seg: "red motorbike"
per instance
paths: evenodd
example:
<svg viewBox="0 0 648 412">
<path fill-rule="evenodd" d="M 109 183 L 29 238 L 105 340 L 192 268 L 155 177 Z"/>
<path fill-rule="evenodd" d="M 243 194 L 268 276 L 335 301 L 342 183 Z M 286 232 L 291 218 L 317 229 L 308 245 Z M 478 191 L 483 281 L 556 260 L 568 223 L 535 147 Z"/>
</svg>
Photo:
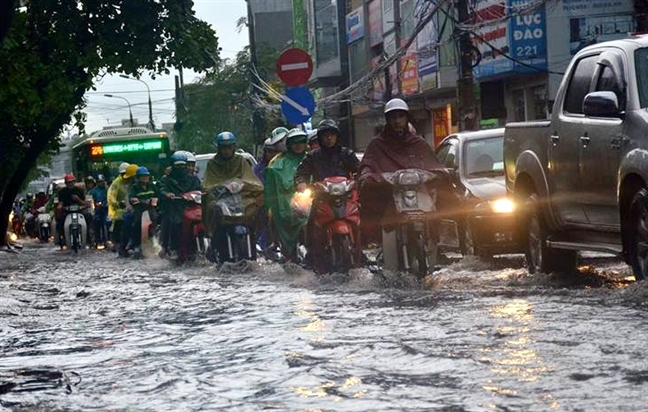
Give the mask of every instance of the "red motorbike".
<svg viewBox="0 0 648 412">
<path fill-rule="evenodd" d="M 184 209 L 178 262 L 184 262 L 196 256 L 196 254 L 205 254 L 207 246 L 204 228 L 202 222 L 202 207 L 201 209 L 202 193 L 199 191 L 187 192 L 176 198 L 176 200 L 184 202 L 188 205 Z"/>
<path fill-rule="evenodd" d="M 343 177 L 330 177 L 314 184 L 315 196 L 316 201 L 313 203 L 311 213 L 314 213 L 311 238 L 314 245 L 324 245 L 323 254 L 318 251 L 312 251 L 314 268 L 318 273 L 345 273 L 352 268 L 359 267 L 362 262 L 362 253 L 359 228 L 360 220 L 360 215 L 358 197 L 354 181 Z"/>
</svg>

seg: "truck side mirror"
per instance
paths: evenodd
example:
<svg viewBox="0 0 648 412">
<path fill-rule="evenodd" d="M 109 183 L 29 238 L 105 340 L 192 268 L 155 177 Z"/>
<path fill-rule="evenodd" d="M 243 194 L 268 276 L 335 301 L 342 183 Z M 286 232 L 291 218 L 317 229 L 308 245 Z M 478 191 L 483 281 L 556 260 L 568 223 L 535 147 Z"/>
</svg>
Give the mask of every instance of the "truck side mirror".
<svg viewBox="0 0 648 412">
<path fill-rule="evenodd" d="M 596 91 L 598 92 L 593 92 L 586 95 L 583 102 L 583 112 L 586 116 L 593 117 L 619 117 L 621 113 L 617 96 L 614 92 L 608 91 Z"/>
</svg>

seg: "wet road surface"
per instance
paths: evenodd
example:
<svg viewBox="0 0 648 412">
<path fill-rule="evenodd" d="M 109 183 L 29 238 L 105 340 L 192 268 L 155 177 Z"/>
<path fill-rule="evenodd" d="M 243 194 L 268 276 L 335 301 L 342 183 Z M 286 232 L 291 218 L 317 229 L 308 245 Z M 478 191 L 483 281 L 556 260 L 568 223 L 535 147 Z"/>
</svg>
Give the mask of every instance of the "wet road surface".
<svg viewBox="0 0 648 412">
<path fill-rule="evenodd" d="M 489 263 L 473 259 L 451 259 L 423 286 L 397 275 L 374 276 L 367 270 L 355 270 L 349 279 L 319 279 L 301 268 L 265 262 L 216 268 L 203 262 L 182 268 L 158 259 L 138 260 L 119 259 L 109 252 L 83 251 L 78 256 L 29 242 L 21 254 L 0 253 L 0 405 L 6 410 L 35 411 L 181 411 L 225 410 L 242 411 L 612 411 L 645 410 L 648 397 L 648 285 L 632 281 L 626 265 L 607 258 L 588 258 L 577 277 L 527 275 L 519 256 L 498 258 Z"/>
</svg>

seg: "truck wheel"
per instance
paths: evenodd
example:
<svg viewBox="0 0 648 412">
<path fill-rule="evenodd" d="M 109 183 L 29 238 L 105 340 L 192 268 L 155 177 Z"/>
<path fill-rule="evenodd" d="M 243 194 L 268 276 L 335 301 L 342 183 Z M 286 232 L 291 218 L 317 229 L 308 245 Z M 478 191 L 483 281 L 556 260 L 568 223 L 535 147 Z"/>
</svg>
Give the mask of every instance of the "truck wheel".
<svg viewBox="0 0 648 412">
<path fill-rule="evenodd" d="M 648 190 L 645 188 L 636 193 L 631 203 L 629 216 L 630 220 L 629 226 L 630 230 L 630 238 L 628 244 L 628 256 L 630 264 L 637 280 L 644 280 L 648 279 Z"/>
<path fill-rule="evenodd" d="M 575 272 L 577 265 L 577 251 L 558 249 L 553 249 L 547 246 L 547 240 L 549 231 L 541 211 L 537 194 L 533 194 L 527 199 L 525 207 L 526 212 L 524 216 L 526 237 L 525 256 L 528 270 L 530 274 L 541 273 L 557 273 L 570 274 Z"/>
</svg>

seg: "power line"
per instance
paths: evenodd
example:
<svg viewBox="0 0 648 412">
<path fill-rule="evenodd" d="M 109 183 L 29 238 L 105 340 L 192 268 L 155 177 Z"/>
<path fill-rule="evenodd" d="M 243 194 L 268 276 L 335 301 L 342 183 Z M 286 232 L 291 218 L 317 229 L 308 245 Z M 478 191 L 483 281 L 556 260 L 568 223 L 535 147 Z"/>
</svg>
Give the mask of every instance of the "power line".
<svg viewBox="0 0 648 412">
<path fill-rule="evenodd" d="M 144 94 L 148 92 L 144 91 L 112 91 L 106 90 L 108 91 L 96 92 L 86 92 L 85 94 L 93 95 L 100 94 L 110 93 L 113 94 L 128 94 L 139 93 Z M 175 91 L 175 89 L 153 89 L 152 88 L 151 93 L 158 92 L 166 92 Z"/>
</svg>

